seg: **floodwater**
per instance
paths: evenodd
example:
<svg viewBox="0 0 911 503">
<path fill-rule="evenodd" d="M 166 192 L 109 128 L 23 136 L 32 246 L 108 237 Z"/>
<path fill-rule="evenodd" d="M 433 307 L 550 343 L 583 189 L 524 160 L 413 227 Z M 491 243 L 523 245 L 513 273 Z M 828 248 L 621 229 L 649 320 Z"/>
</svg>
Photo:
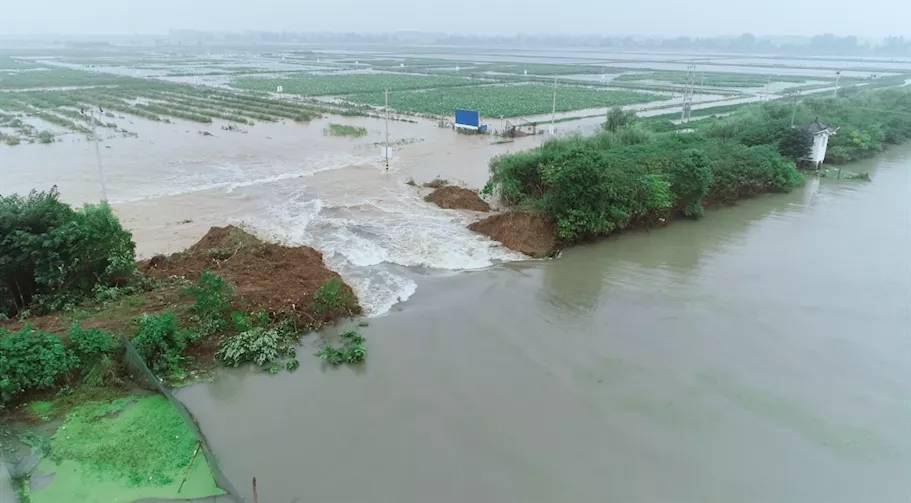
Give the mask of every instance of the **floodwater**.
<svg viewBox="0 0 911 503">
<path fill-rule="evenodd" d="M 178 393 L 198 419 L 226 473 L 248 497 L 251 477 L 257 477 L 261 501 L 379 502 L 552 501 L 693 502 L 907 502 L 911 497 L 911 270 L 911 146 L 903 146 L 847 169 L 871 173 L 872 182 L 813 178 L 792 194 L 764 196 L 707 213 L 701 221 L 682 221 L 652 232 L 633 232 L 567 251 L 556 260 L 511 262 L 476 271 L 444 275 L 413 272 L 421 292 L 363 328 L 370 354 L 364 368 L 326 369 L 310 354 L 319 348 L 316 335 L 305 339 L 299 371 L 271 376 L 252 369 L 226 370 L 214 382 L 192 385 Z"/>
<path fill-rule="evenodd" d="M 119 120 L 119 125 L 139 135 L 135 138 L 111 137 L 104 140 L 99 149 L 108 200 L 136 240 L 139 257 L 182 250 L 199 239 L 210 226 L 242 225 L 266 239 L 284 243 L 309 245 L 323 252 L 326 263 L 352 285 L 367 313 L 379 315 L 413 294 L 417 287 L 408 268 L 449 271 L 481 268 L 523 257 L 465 228 L 478 215 L 443 210 L 421 200 L 429 190 L 405 184 L 412 178 L 419 184 L 440 177 L 478 189 L 486 183 L 489 159 L 494 155 L 529 148 L 543 141 L 543 136 L 521 138 L 509 143 L 495 143 L 493 137 L 459 135 L 428 120 L 414 122 L 390 121 L 391 162 L 388 172 L 383 161 L 384 122 L 375 118 L 332 118 L 317 119 L 308 124 L 266 123 L 243 127 L 244 132 L 223 130 L 220 122 L 208 125 L 179 121 L 173 124 L 154 123 L 140 119 Z M 103 194 L 94 144 L 77 135 L 68 135 L 52 145 L 0 146 L 0 194 L 25 193 L 34 188 L 45 189 L 56 183 L 64 200 L 77 204 L 100 200 Z M 357 139 L 326 136 L 324 130 L 331 121 L 365 127 L 369 134 Z"/>
<path fill-rule="evenodd" d="M 421 200 L 427 190 L 404 184 L 442 177 L 480 188 L 492 155 L 534 147 L 544 136 L 493 145 L 490 138 L 458 135 L 429 121 L 391 122 L 392 158 L 388 172 L 382 161 L 383 121 L 365 118 L 326 118 L 307 124 L 257 124 L 243 133 L 183 122 L 167 125 L 133 119 L 121 124 L 139 137 L 105 139 L 100 149 L 109 200 L 137 240 L 140 256 L 177 251 L 196 241 L 211 225 L 242 224 L 266 238 L 316 247 L 354 288 L 371 318 L 364 329 L 370 353 L 364 368 L 324 369 L 315 356 L 320 338 L 305 337 L 297 373 L 271 376 L 252 369 L 224 370 L 214 382 L 188 386 L 178 393 L 198 418 L 227 475 L 249 496 L 249 479 L 258 477 L 261 501 L 383 502 L 464 501 L 748 501 L 907 502 L 911 497 L 911 312 L 911 146 L 900 147 L 847 169 L 872 173 L 872 182 L 812 178 L 792 194 L 760 197 L 655 231 L 631 233 L 567 251 L 557 260 L 529 261 L 464 228 L 477 214 L 442 210 Z M 0 146 L 0 194 L 57 184 L 67 202 L 97 201 L 101 194 L 94 145 L 72 134 L 52 145 Z M 330 121 L 366 127 L 369 135 L 356 139 L 327 137 L 322 131 Z M 558 135 L 578 129 L 578 122 L 557 123 Z"/>
</svg>

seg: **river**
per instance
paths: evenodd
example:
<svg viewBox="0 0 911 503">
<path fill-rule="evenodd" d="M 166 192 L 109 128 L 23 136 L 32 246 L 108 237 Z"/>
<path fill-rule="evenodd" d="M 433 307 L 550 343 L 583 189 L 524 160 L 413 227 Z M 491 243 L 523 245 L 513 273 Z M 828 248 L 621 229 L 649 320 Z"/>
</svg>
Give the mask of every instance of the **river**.
<svg viewBox="0 0 911 503">
<path fill-rule="evenodd" d="M 185 387 L 178 393 L 198 419 L 227 475 L 249 497 L 250 478 L 258 477 L 260 501 L 377 502 L 552 502 L 556 501 L 679 502 L 906 502 L 911 500 L 911 154 L 909 145 L 846 168 L 871 173 L 872 182 L 811 177 L 805 186 L 789 194 L 764 196 L 710 212 L 700 221 L 681 221 L 660 230 L 632 232 L 566 251 L 557 260 L 509 262 L 473 271 L 443 273 L 411 272 L 419 292 L 361 330 L 370 350 L 364 368 L 325 369 L 312 354 L 319 346 L 317 335 L 304 338 L 299 371 L 271 376 L 253 369 L 225 370 L 214 381 Z"/>
</svg>

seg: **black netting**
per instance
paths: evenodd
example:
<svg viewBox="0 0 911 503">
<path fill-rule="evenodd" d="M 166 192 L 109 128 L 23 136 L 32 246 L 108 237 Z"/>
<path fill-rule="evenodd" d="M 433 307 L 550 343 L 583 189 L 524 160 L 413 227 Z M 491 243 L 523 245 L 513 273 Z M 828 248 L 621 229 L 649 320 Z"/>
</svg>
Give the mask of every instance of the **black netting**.
<svg viewBox="0 0 911 503">
<path fill-rule="evenodd" d="M 212 452 L 205 436 L 202 432 L 195 418 L 189 411 L 148 367 L 130 340 L 125 340 L 124 362 L 132 374 L 137 383 L 146 385 L 149 389 L 157 391 L 166 397 L 180 413 L 195 432 L 200 442 L 200 450 L 207 460 L 210 469 L 218 486 L 226 491 L 226 495 L 202 498 L 191 500 L 196 502 L 243 503 L 243 499 L 226 475 L 222 472 L 215 456 Z M 142 500 L 148 502 L 169 500 Z"/>
</svg>

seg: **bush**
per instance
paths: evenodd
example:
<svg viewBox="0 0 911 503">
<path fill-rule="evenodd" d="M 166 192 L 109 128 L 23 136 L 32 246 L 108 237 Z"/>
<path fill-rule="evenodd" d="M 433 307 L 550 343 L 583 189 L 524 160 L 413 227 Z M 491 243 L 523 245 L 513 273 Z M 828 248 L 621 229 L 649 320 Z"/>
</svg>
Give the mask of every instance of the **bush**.
<svg viewBox="0 0 911 503">
<path fill-rule="evenodd" d="M 349 331 L 340 335 L 342 342 L 342 346 L 336 347 L 328 344 L 316 355 L 334 367 L 344 364 L 357 364 L 361 363 L 366 359 L 367 353 L 366 345 L 364 345 L 365 339 L 355 331 Z"/>
<path fill-rule="evenodd" d="M 184 358 L 183 354 L 187 344 L 197 338 L 196 334 L 179 327 L 176 315 L 170 311 L 157 315 L 143 315 L 139 321 L 139 329 L 136 336 L 132 340 L 139 354 L 150 368 L 158 375 L 168 375 L 180 378 L 183 374 L 181 366 Z"/>
<path fill-rule="evenodd" d="M 326 282 L 313 294 L 314 302 L 312 309 L 321 316 L 333 311 L 345 310 L 349 309 L 354 302 L 354 297 L 345 287 L 344 283 L 338 278 L 333 277 Z"/>
<path fill-rule="evenodd" d="M 134 245 L 130 233 L 124 230 L 107 204 L 87 205 L 77 211 L 60 201 L 56 187 L 46 192 L 32 192 L 26 197 L 0 195 L 0 307 L 6 314 L 13 315 L 26 308 L 34 302 L 44 310 L 58 309 L 90 295 L 96 285 L 123 285 L 131 279 L 135 271 Z"/>
<path fill-rule="evenodd" d="M 200 335 L 205 336 L 220 332 L 228 327 L 229 317 L 233 295 L 233 288 L 219 275 L 207 270 L 201 274 L 196 284 L 188 290 L 195 299 L 195 303 L 192 309 L 194 320 L 198 325 Z"/>
<path fill-rule="evenodd" d="M 75 359 L 81 367 L 89 367 L 98 362 L 101 357 L 105 355 L 109 355 L 117 349 L 118 343 L 113 335 L 105 331 L 97 329 L 84 329 L 78 323 L 74 323 L 71 327 L 69 335 L 69 341 L 70 349 Z"/>
<path fill-rule="evenodd" d="M 14 333 L 0 329 L 0 404 L 8 402 L 25 392 L 52 388 L 73 366 L 74 360 L 57 336 L 27 326 Z"/>
</svg>

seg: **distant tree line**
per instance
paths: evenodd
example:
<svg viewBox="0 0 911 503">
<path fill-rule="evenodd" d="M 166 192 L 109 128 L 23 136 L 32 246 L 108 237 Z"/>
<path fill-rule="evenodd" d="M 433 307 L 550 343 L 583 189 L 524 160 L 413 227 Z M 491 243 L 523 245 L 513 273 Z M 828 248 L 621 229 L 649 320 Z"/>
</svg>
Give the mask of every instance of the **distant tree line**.
<svg viewBox="0 0 911 503">
<path fill-rule="evenodd" d="M 812 36 L 764 36 L 747 33 L 737 36 L 696 37 L 612 36 L 595 34 L 553 35 L 516 34 L 512 35 L 487 35 L 432 33 L 409 31 L 370 34 L 356 33 L 245 32 L 241 33 L 207 32 L 188 30 L 173 30 L 168 37 L 174 43 L 287 43 L 291 42 L 344 43 L 372 43 L 466 45 L 549 47 L 599 47 L 628 50 L 708 51 L 727 52 L 820 55 L 866 55 L 911 56 L 911 39 L 900 36 L 888 36 L 878 40 L 862 39 L 852 35 L 842 36 L 827 34 Z"/>
</svg>

